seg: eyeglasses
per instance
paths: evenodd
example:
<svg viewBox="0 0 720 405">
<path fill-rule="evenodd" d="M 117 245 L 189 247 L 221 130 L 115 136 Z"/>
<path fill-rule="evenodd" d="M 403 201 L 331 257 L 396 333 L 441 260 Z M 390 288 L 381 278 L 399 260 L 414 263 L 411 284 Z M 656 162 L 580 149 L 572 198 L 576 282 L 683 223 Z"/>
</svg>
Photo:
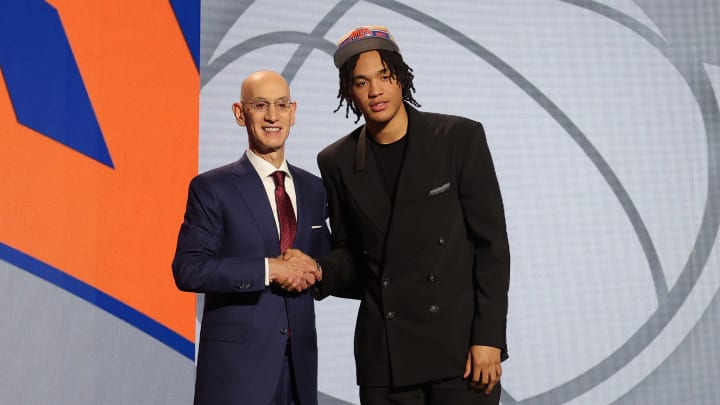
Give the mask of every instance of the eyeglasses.
<svg viewBox="0 0 720 405">
<path fill-rule="evenodd" d="M 293 101 L 285 100 L 279 100 L 274 102 L 270 102 L 265 100 L 258 100 L 258 101 L 243 103 L 249 105 L 253 111 L 258 112 L 265 112 L 269 109 L 270 105 L 274 105 L 277 111 L 282 113 L 290 111 L 291 107 L 294 103 Z"/>
</svg>

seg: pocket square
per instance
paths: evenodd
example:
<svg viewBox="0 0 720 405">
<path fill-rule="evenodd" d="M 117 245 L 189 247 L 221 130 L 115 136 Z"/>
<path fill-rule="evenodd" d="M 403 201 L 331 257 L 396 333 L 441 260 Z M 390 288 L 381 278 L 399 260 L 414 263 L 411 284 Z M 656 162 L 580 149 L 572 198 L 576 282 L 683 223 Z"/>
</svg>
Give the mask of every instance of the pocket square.
<svg viewBox="0 0 720 405">
<path fill-rule="evenodd" d="M 322 227 L 322 225 L 313 225 L 312 224 L 311 229 L 321 229 Z"/>
<path fill-rule="evenodd" d="M 440 186 L 429 191 L 428 195 L 430 196 L 434 196 L 442 193 L 446 191 L 450 188 L 450 182 L 448 182 Z"/>
</svg>

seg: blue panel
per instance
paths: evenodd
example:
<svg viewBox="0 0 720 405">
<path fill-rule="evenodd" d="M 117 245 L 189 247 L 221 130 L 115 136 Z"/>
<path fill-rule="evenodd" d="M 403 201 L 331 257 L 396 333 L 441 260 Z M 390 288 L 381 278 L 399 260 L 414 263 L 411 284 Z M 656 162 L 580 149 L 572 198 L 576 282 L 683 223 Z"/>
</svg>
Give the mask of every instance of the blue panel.
<svg viewBox="0 0 720 405">
<path fill-rule="evenodd" d="M 0 1 L 0 65 L 17 118 L 18 122 L 75 150 L 110 167 L 113 163 L 84 84 L 57 11 L 44 1 Z"/>
<path fill-rule="evenodd" d="M 86 301 L 119 318 L 160 341 L 189 359 L 194 361 L 194 343 L 185 338 L 149 317 L 115 298 L 55 268 L 0 242 L 0 259 L 25 270 L 34 275 Z"/>
<path fill-rule="evenodd" d="M 197 69 L 199 65 L 200 41 L 200 0 L 169 0 L 174 11 L 176 18 L 185 38 L 187 44 Z"/>
</svg>

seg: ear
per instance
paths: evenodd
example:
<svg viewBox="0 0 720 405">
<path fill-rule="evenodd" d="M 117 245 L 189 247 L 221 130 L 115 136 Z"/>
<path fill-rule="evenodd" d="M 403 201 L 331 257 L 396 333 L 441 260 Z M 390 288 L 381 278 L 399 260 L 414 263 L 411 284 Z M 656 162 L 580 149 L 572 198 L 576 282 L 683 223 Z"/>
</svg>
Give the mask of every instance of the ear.
<svg viewBox="0 0 720 405">
<path fill-rule="evenodd" d="M 297 106 L 297 102 L 293 101 L 291 105 L 291 109 L 290 114 L 291 114 L 290 121 L 290 126 L 293 126 L 295 122 L 295 114 Z"/>
<path fill-rule="evenodd" d="M 232 104 L 232 107 L 233 113 L 237 122 L 239 126 L 244 127 L 245 125 L 244 113 L 243 110 L 242 105 L 240 102 L 236 102 Z"/>
</svg>

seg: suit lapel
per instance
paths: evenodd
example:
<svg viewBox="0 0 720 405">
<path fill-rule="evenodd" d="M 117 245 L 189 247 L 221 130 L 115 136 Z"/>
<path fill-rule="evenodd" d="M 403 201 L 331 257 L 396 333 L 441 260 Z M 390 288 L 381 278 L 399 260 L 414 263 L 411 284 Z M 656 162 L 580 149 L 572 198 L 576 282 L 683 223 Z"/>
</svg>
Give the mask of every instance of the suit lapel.
<svg viewBox="0 0 720 405">
<path fill-rule="evenodd" d="M 414 255 L 417 249 L 423 249 L 422 245 L 417 242 L 419 221 L 428 220 L 438 220 L 438 218 L 426 218 L 424 208 L 429 198 L 428 193 L 433 187 L 437 187 L 438 175 L 444 172 L 439 165 L 444 164 L 445 160 L 442 155 L 444 151 L 440 144 L 442 141 L 430 128 L 420 112 L 408 107 L 409 122 L 408 131 L 408 142 L 403 164 L 399 176 L 394 204 L 385 243 L 386 254 L 386 270 L 404 268 L 404 264 Z"/>
<path fill-rule="evenodd" d="M 275 219 L 263 185 L 257 173 L 245 154 L 241 158 L 235 165 L 234 172 L 236 176 L 234 184 L 235 187 L 241 195 L 257 225 L 265 244 L 269 258 L 279 255 L 279 239 Z"/>
<path fill-rule="evenodd" d="M 384 192 L 374 155 L 368 151 L 367 138 L 364 125 L 359 130 L 355 152 L 355 159 L 353 167 L 353 172 L 346 176 L 348 188 L 357 205 L 381 234 L 385 235 L 389 223 L 392 207 Z"/>
<path fill-rule="evenodd" d="M 358 131 L 354 160 L 354 172 L 347 177 L 347 184 L 352 196 L 356 201 L 358 206 L 370 220 L 381 234 L 386 235 L 397 221 L 390 222 L 392 217 L 398 217 L 392 213 L 402 211 L 407 204 L 415 203 L 425 198 L 437 180 L 438 166 L 443 159 L 438 155 L 444 150 L 437 144 L 442 141 L 436 137 L 421 113 L 406 104 L 409 119 L 408 130 L 408 144 L 403 164 L 400 171 L 394 204 L 385 198 L 383 188 L 374 155 L 370 152 L 364 125 Z"/>
<path fill-rule="evenodd" d="M 306 242 L 310 240 L 310 234 L 312 225 L 309 213 L 305 208 L 316 202 L 309 193 L 311 189 L 310 184 L 305 184 L 306 180 L 294 166 L 288 164 L 288 168 L 292 175 L 295 191 L 296 199 L 297 225 L 295 239 L 293 246 L 303 251 L 307 250 Z"/>
<path fill-rule="evenodd" d="M 405 204 L 415 203 L 420 199 L 424 199 L 437 180 L 438 166 L 442 160 L 441 155 L 444 149 L 439 146 L 441 141 L 431 129 L 421 113 L 406 104 L 409 119 L 408 130 L 408 143 L 403 163 L 400 171 L 394 203 L 394 210 L 402 209 Z"/>
</svg>

